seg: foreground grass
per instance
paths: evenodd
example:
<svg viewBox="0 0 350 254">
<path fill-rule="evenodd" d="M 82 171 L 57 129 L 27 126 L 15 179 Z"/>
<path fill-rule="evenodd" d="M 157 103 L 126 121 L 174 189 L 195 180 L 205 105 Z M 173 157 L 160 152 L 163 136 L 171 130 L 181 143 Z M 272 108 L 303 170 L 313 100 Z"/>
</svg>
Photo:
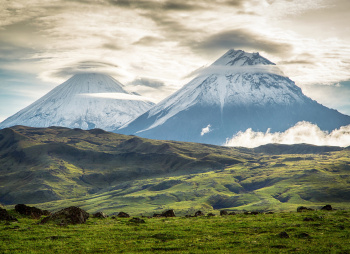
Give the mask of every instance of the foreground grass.
<svg viewBox="0 0 350 254">
<path fill-rule="evenodd" d="M 301 213 L 284 213 L 249 215 L 240 214 L 231 216 L 202 217 L 190 218 L 181 217 L 171 218 L 146 218 L 144 223 L 140 224 L 129 222 L 129 219 L 94 219 L 90 218 L 86 224 L 80 225 L 59 226 L 52 224 L 41 225 L 35 220 L 22 217 L 18 222 L 12 223 L 0 222 L 0 253 L 152 253 L 160 253 L 164 252 L 177 253 L 288 253 L 292 252 L 309 253 L 350 253 L 350 211 L 312 211 Z M 285 231 L 290 238 L 281 238 L 278 234 Z M 304 218 L 311 218 L 311 221 L 304 221 Z"/>
</svg>

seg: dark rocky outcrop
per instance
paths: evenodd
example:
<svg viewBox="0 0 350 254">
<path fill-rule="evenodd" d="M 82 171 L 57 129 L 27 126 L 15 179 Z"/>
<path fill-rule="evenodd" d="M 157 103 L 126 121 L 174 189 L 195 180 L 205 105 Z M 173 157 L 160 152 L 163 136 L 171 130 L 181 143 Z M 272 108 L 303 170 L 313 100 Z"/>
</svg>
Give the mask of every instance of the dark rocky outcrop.
<svg viewBox="0 0 350 254">
<path fill-rule="evenodd" d="M 330 205 L 326 205 L 322 207 L 321 210 L 325 210 L 329 211 L 333 210 L 332 206 Z"/>
<path fill-rule="evenodd" d="M 145 223 L 145 220 L 135 217 L 133 217 L 133 218 L 129 220 L 129 222 L 136 223 Z"/>
<path fill-rule="evenodd" d="M 315 209 L 304 207 L 305 206 L 300 206 L 297 208 L 297 212 L 314 211 L 313 210 Z"/>
<path fill-rule="evenodd" d="M 61 225 L 74 224 L 82 224 L 86 222 L 86 221 L 89 217 L 89 213 L 77 207 L 72 206 L 61 210 L 43 219 L 40 223 L 45 224 L 43 223 L 52 222 L 57 223 Z"/>
<path fill-rule="evenodd" d="M 208 217 L 212 217 L 216 216 L 216 215 L 212 213 L 208 213 L 207 215 Z"/>
<path fill-rule="evenodd" d="M 129 218 L 130 216 L 130 215 L 124 212 L 119 212 L 117 216 L 117 217 L 124 218 Z"/>
<path fill-rule="evenodd" d="M 228 215 L 228 212 L 225 210 L 221 210 L 220 213 L 221 217 L 222 216 Z"/>
<path fill-rule="evenodd" d="M 174 210 L 168 210 L 166 211 L 161 214 L 163 218 L 164 217 L 176 217 Z"/>
<path fill-rule="evenodd" d="M 289 238 L 290 237 L 287 232 L 283 231 L 284 232 L 280 232 L 277 236 L 281 238 Z"/>
<path fill-rule="evenodd" d="M 310 217 L 306 217 L 302 220 L 305 221 L 314 221 L 314 219 Z"/>
<path fill-rule="evenodd" d="M 100 212 L 96 212 L 98 213 L 93 214 L 93 218 L 106 218 L 109 216 L 105 214 L 106 213 Z"/>
<path fill-rule="evenodd" d="M 0 208 L 0 221 L 19 221 L 16 218 L 9 214 L 7 210 L 2 208 Z"/>
<path fill-rule="evenodd" d="M 203 212 L 199 210 L 200 211 L 195 212 L 195 216 L 194 214 L 195 217 L 201 216 L 204 216 L 205 214 Z"/>
<path fill-rule="evenodd" d="M 153 217 L 156 217 L 154 218 L 159 217 L 176 217 L 174 210 L 168 210 L 166 211 L 161 214 L 155 214 L 157 213 L 153 214 L 152 218 Z"/>
<path fill-rule="evenodd" d="M 42 210 L 38 208 L 25 205 L 26 204 L 17 204 L 15 207 L 16 212 L 17 212 L 20 214 L 30 216 L 34 218 L 39 218 L 43 215 L 46 216 L 51 214 L 50 212 L 46 210 Z"/>
</svg>

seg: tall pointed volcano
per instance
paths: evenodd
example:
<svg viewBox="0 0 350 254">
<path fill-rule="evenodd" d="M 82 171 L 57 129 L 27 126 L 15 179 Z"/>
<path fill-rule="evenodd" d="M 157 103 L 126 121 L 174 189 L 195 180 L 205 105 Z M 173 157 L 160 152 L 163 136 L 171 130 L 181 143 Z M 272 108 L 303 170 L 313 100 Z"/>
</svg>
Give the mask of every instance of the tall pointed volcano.
<svg viewBox="0 0 350 254">
<path fill-rule="evenodd" d="M 255 131 L 265 131 L 270 128 L 272 132 L 283 131 L 293 126 L 300 121 L 307 121 L 317 124 L 322 130 L 331 130 L 350 123 L 350 117 L 323 106 L 304 95 L 299 87 L 279 70 L 276 65 L 257 53 L 249 53 L 239 50 L 230 50 L 207 68 L 197 74 L 199 75 L 178 91 L 161 102 L 133 121 L 116 130 L 117 133 L 132 134 L 149 138 L 207 143 L 220 145 L 239 131 L 244 131 L 250 127 Z"/>
<path fill-rule="evenodd" d="M 63 126 L 63 127 L 87 129 L 98 128 L 106 130 L 113 130 L 148 110 L 153 104 L 152 102 L 142 101 L 142 97 L 131 94 L 124 90 L 123 85 L 113 78 L 107 75 L 92 73 L 76 74 L 65 82 L 58 86 L 42 97 L 27 107 L 0 123 L 0 128 L 10 127 L 16 125 L 22 125 L 34 127 Z"/>
</svg>

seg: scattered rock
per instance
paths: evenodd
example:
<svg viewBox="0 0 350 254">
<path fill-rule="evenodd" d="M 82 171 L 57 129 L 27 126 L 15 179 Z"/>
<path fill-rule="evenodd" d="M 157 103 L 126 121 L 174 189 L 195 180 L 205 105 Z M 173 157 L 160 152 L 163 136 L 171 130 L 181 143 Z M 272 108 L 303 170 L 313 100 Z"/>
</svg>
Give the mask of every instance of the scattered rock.
<svg viewBox="0 0 350 254">
<path fill-rule="evenodd" d="M 208 217 L 212 217 L 216 216 L 216 215 L 212 213 L 208 213 L 207 215 Z"/>
<path fill-rule="evenodd" d="M 329 211 L 333 210 L 332 206 L 330 205 L 326 205 L 322 207 L 321 210 L 325 210 Z"/>
<path fill-rule="evenodd" d="M 176 217 L 174 210 L 168 210 L 166 211 L 161 214 L 154 214 L 153 217 Z"/>
<path fill-rule="evenodd" d="M 77 207 L 72 206 L 59 211 L 43 219 L 40 223 L 43 224 L 49 222 L 54 222 L 60 224 L 58 225 L 77 224 L 82 224 L 86 222 L 86 221 L 89 217 L 89 213 Z"/>
<path fill-rule="evenodd" d="M 228 215 L 236 215 L 236 213 L 235 212 L 232 212 L 228 213 Z"/>
<path fill-rule="evenodd" d="M 200 210 L 194 213 L 196 214 L 194 216 L 196 217 L 201 216 L 205 216 L 205 214 L 201 211 Z"/>
<path fill-rule="evenodd" d="M 277 236 L 281 238 L 289 238 L 289 236 L 287 232 L 283 231 L 284 232 L 280 232 Z"/>
<path fill-rule="evenodd" d="M 296 236 L 299 238 L 311 238 L 311 236 L 307 233 L 300 233 L 300 234 Z"/>
<path fill-rule="evenodd" d="M 343 225 L 338 225 L 338 227 L 340 230 L 344 230 L 345 228 L 345 226 Z"/>
<path fill-rule="evenodd" d="M 303 206 L 301 206 L 297 208 L 297 212 L 314 211 L 314 209 L 305 207 Z"/>
<path fill-rule="evenodd" d="M 47 216 L 52 214 L 50 212 L 46 210 L 42 210 L 38 208 L 34 207 L 31 207 L 24 204 L 17 204 L 15 207 L 16 212 L 21 213 L 19 214 L 30 216 L 34 218 L 39 218 L 43 215 Z"/>
<path fill-rule="evenodd" d="M 310 217 L 306 217 L 302 220 L 305 221 L 314 221 L 314 219 Z"/>
<path fill-rule="evenodd" d="M 145 223 L 145 220 L 135 217 L 133 217 L 133 218 L 129 220 L 129 222 L 138 223 Z"/>
<path fill-rule="evenodd" d="M 268 211 L 270 212 L 266 212 L 265 214 L 274 214 L 274 212 Z"/>
<path fill-rule="evenodd" d="M 124 212 L 119 212 L 117 216 L 117 217 L 124 218 L 129 218 L 130 216 L 130 215 Z"/>
<path fill-rule="evenodd" d="M 220 212 L 220 216 L 223 216 L 228 215 L 228 212 L 225 210 L 221 210 Z"/>
<path fill-rule="evenodd" d="M 116 219 L 116 216 L 112 215 L 114 216 L 111 216 L 111 219 Z"/>
<path fill-rule="evenodd" d="M 6 209 L 0 208 L 0 221 L 18 221 L 15 217 L 11 216 Z"/>
<path fill-rule="evenodd" d="M 96 212 L 98 213 L 93 214 L 93 218 L 106 218 L 109 216 L 105 214 L 106 213 L 100 212 Z"/>
<path fill-rule="evenodd" d="M 174 210 L 168 210 L 166 211 L 161 214 L 163 218 L 164 217 L 176 217 Z"/>
<path fill-rule="evenodd" d="M 71 236 L 49 236 L 51 237 L 47 237 L 44 239 L 57 240 L 62 239 L 71 238 Z"/>
<path fill-rule="evenodd" d="M 244 214 L 247 215 L 257 215 L 261 213 L 257 211 L 248 212 L 250 211 L 245 211 Z"/>
</svg>

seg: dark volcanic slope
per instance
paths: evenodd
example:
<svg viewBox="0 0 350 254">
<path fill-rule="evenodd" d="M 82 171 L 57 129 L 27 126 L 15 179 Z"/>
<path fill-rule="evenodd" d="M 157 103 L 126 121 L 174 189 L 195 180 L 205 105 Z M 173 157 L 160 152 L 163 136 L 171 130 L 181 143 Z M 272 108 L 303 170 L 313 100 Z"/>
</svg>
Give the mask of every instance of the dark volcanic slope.
<svg viewBox="0 0 350 254">
<path fill-rule="evenodd" d="M 189 143 L 147 140 L 142 138 L 111 133 L 98 129 L 86 131 L 79 129 L 70 129 L 61 127 L 35 128 L 16 126 L 0 130 L 0 203 L 8 204 L 21 203 L 35 203 L 76 197 L 97 192 L 101 190 L 129 180 L 133 180 L 148 177 L 155 177 L 167 174 L 188 174 L 203 171 L 221 169 L 228 165 L 232 165 L 244 161 L 247 155 L 231 148 Z"/>
</svg>

